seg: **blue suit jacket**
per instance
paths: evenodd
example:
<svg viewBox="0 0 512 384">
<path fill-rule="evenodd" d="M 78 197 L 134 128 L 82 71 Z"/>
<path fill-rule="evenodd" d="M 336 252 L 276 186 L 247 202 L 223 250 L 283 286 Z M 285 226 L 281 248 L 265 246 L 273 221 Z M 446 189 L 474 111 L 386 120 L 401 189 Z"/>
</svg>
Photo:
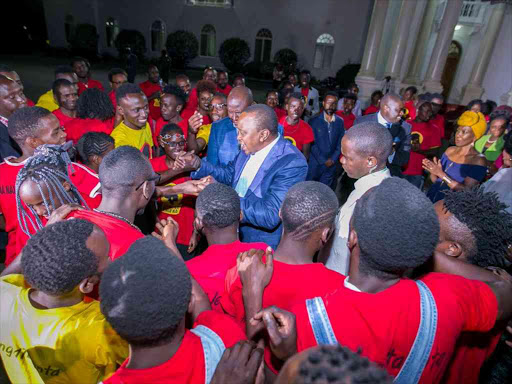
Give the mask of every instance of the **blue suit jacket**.
<svg viewBox="0 0 512 384">
<path fill-rule="evenodd" d="M 323 112 L 309 120 L 309 123 L 313 130 L 314 136 L 314 143 L 312 144 L 309 162 L 310 167 L 314 168 L 319 166 L 323 166 L 327 169 L 324 164 L 329 158 L 335 163 L 337 163 L 341 154 L 341 140 L 345 132 L 343 120 L 339 116 L 335 115 L 335 120 L 332 124 L 332 131 L 331 138 L 329 138 L 328 129 L 328 123 L 325 121 Z M 334 171 L 335 167 L 330 167 Z"/>
<path fill-rule="evenodd" d="M 306 179 L 308 166 L 302 153 L 287 140 L 281 136 L 262 164 L 250 186 L 244 198 L 240 198 L 241 208 L 243 215 L 240 230 L 243 242 L 264 242 L 275 249 L 281 239 L 282 225 L 279 216 L 279 211 L 285 196 L 289 188 Z M 193 173 L 191 178 L 198 179 L 210 175 L 218 181 L 231 186 L 235 189 L 243 169 L 249 158 L 244 152 L 240 151 L 236 158 L 228 164 L 215 166 L 203 159 L 199 170 Z"/>
</svg>

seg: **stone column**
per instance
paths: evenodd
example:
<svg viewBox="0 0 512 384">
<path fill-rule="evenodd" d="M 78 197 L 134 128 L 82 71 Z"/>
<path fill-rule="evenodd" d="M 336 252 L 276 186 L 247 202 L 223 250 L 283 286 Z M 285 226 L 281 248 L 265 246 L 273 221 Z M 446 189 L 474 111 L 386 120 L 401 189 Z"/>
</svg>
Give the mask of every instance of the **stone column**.
<svg viewBox="0 0 512 384">
<path fill-rule="evenodd" d="M 463 3 L 463 0 L 449 0 L 446 7 L 439 32 L 436 40 L 423 85 L 426 92 L 440 93 L 444 90 L 440 82 L 446 61 L 451 41 L 453 37 L 454 29 L 458 21 Z"/>
<path fill-rule="evenodd" d="M 463 89 L 461 103 L 465 105 L 470 101 L 474 99 L 478 99 L 484 94 L 484 89 L 482 86 L 483 81 L 495 44 L 500 29 L 502 25 L 506 6 L 505 2 L 493 6 L 491 17 L 487 23 L 487 28 L 484 36 L 480 44 L 479 54 L 473 67 L 469 82 Z"/>
</svg>

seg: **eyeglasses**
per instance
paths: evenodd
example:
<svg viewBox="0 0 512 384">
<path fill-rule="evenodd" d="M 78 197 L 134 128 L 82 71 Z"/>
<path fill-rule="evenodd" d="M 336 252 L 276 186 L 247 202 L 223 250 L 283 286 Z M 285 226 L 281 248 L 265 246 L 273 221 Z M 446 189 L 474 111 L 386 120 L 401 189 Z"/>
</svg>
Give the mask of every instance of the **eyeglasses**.
<svg viewBox="0 0 512 384">
<path fill-rule="evenodd" d="M 185 141 L 176 142 L 172 142 L 163 140 L 162 141 L 163 144 L 168 146 L 172 148 L 179 147 L 185 147 L 186 143 Z"/>
<path fill-rule="evenodd" d="M 146 182 L 155 181 L 155 184 L 159 184 L 161 177 L 161 175 L 157 173 L 155 176 L 151 177 L 148 179 L 143 181 L 140 185 L 136 187 L 136 191 L 140 189 Z"/>
<path fill-rule="evenodd" d="M 210 106 L 210 110 L 216 109 L 217 110 L 222 110 L 227 107 L 227 104 L 225 103 L 221 103 L 223 104 L 211 104 Z"/>
</svg>

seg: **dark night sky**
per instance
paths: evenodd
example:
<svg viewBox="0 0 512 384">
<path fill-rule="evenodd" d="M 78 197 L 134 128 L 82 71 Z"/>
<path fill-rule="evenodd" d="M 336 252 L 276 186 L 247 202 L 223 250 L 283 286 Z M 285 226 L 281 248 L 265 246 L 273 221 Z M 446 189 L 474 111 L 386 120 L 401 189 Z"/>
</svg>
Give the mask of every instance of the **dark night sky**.
<svg viewBox="0 0 512 384">
<path fill-rule="evenodd" d="M 4 9 L 2 25 L 2 50 L 4 53 L 11 52 L 29 52 L 44 45 L 47 38 L 47 33 L 42 0 L 13 0 L 4 5 Z"/>
</svg>

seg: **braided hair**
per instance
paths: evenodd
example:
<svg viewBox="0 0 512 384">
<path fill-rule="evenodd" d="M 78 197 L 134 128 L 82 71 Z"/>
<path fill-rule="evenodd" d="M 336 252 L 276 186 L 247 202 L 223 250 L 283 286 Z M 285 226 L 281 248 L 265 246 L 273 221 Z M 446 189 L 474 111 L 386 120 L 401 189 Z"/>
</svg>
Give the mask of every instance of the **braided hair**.
<svg viewBox="0 0 512 384">
<path fill-rule="evenodd" d="M 42 145 L 36 149 L 33 156 L 27 159 L 25 165 L 19 172 L 16 179 L 15 190 L 18 222 L 21 229 L 28 237 L 32 237 L 28 223 L 34 228 L 36 232 L 41 229 L 43 225 L 39 216 L 31 206 L 28 207 L 29 213 L 22 202 L 20 195 L 20 189 L 22 185 L 26 180 L 30 180 L 36 183 L 46 209 L 50 215 L 54 206 L 57 198 L 61 205 L 66 204 L 80 204 L 89 209 L 87 204 L 78 191 L 68 176 L 67 167 L 71 162 L 64 145 Z M 71 187 L 71 195 L 63 188 L 62 181 L 68 182 Z M 42 186 L 46 186 L 49 195 L 47 199 L 43 192 Z"/>
<path fill-rule="evenodd" d="M 107 151 L 110 145 L 114 145 L 114 139 L 109 135 L 103 132 L 86 132 L 80 139 L 77 144 L 78 151 L 82 162 L 86 165 L 90 165 L 89 158 L 94 155 L 103 157 Z"/>
</svg>

